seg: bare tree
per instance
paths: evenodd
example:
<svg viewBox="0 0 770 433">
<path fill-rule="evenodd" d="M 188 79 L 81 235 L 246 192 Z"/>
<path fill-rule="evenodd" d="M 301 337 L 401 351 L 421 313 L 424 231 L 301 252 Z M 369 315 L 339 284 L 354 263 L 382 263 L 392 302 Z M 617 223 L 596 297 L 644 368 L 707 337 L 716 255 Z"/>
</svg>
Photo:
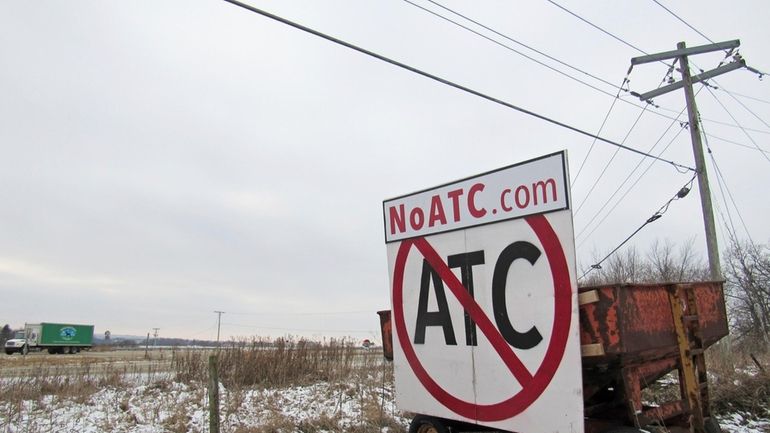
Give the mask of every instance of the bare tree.
<svg viewBox="0 0 770 433">
<path fill-rule="evenodd" d="M 630 247 L 624 251 L 611 256 L 601 265 L 585 276 L 587 278 L 579 283 L 586 286 L 597 285 L 608 283 L 633 283 L 639 281 L 644 272 L 644 265 L 643 260 L 635 247 Z"/>
<path fill-rule="evenodd" d="M 694 251 L 694 238 L 691 238 L 678 248 L 678 252 L 675 252 L 675 245 L 668 240 L 661 242 L 657 240 L 651 246 L 647 254 L 647 259 L 646 274 L 643 279 L 647 282 L 673 282 L 694 281 L 708 279 L 708 270 L 704 264 L 697 257 Z"/>
<path fill-rule="evenodd" d="M 587 286 L 603 284 L 632 283 L 677 282 L 703 280 L 708 278 L 708 269 L 697 256 L 693 247 L 693 239 L 676 248 L 669 240 L 662 242 L 656 241 L 644 256 L 640 255 L 635 247 L 631 247 L 622 252 L 611 256 L 598 268 L 587 274 L 585 279 L 579 282 L 581 286 Z"/>
<path fill-rule="evenodd" d="M 725 256 L 724 270 L 726 279 L 726 290 L 731 316 L 731 323 L 736 339 L 751 345 L 759 345 L 770 349 L 770 249 L 766 246 L 733 241 Z"/>
<path fill-rule="evenodd" d="M 0 346 L 4 346 L 5 342 L 10 339 L 13 338 L 13 332 L 9 325 L 7 324 L 5 325 L 4 325 L 0 331 Z"/>
</svg>

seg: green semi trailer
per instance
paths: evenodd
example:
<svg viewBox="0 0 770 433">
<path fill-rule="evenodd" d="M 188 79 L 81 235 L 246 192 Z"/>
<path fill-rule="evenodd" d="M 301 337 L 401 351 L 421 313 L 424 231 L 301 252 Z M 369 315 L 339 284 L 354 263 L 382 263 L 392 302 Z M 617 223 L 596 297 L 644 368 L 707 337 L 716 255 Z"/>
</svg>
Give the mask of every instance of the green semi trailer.
<svg viewBox="0 0 770 433">
<path fill-rule="evenodd" d="M 31 351 L 47 350 L 50 354 L 71 354 L 90 349 L 93 343 L 93 325 L 64 324 L 60 323 L 40 323 L 38 324 L 26 324 L 23 331 L 18 331 L 13 339 L 7 341 L 4 348 L 6 354 L 20 353 L 25 354 Z"/>
</svg>

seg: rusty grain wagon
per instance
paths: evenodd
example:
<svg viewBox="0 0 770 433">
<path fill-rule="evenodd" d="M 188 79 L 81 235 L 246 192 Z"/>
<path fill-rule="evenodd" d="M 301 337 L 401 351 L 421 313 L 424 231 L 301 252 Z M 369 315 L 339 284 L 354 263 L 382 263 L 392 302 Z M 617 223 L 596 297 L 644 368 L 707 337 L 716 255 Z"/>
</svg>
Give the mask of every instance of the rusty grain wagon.
<svg viewBox="0 0 770 433">
<path fill-rule="evenodd" d="M 590 433 L 646 431 L 716 433 L 721 430 L 710 412 L 706 365 L 703 351 L 729 333 L 722 282 L 694 282 L 657 284 L 613 284 L 578 288 L 585 430 Z M 677 372 L 679 388 L 678 397 L 651 407 L 643 402 L 642 391 L 673 371 Z M 410 431 L 424 433 L 435 431 L 458 431 L 469 428 L 478 431 L 484 428 L 431 417 L 417 416 Z M 379 311 L 385 357 L 392 360 L 393 354 L 390 311 Z"/>
</svg>

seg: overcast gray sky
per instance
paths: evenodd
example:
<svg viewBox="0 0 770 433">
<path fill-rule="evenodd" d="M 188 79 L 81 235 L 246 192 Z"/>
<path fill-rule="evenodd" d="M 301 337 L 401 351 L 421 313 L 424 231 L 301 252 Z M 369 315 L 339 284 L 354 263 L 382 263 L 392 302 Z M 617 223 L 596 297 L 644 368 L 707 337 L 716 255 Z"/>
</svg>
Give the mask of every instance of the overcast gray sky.
<svg viewBox="0 0 770 433">
<path fill-rule="evenodd" d="M 593 140 L 375 60 L 218 0 L 18 2 L 0 1 L 0 256 L 1 322 L 20 327 L 24 322 L 61 321 L 95 324 L 98 333 L 143 335 L 157 326 L 162 336 L 215 339 L 217 310 L 224 310 L 222 338 L 252 335 L 349 336 L 380 339 L 375 311 L 389 306 L 387 267 L 381 210 L 381 200 L 567 148 L 573 180 Z M 482 92 L 596 134 L 618 90 L 476 26 L 484 34 L 604 91 L 593 89 L 400 0 L 377 1 L 253 1 L 253 5 Z M 743 69 L 720 77 L 697 96 L 710 147 L 753 240 L 764 244 L 770 240 L 769 157 L 770 145 L 770 81 Z M 618 86 L 637 51 L 544 0 L 441 3 L 507 36 Z M 596 254 L 611 250 L 685 184 L 691 175 L 655 162 L 627 196 L 589 237 L 604 212 L 588 224 L 642 158 L 620 150 L 590 196 L 588 192 L 616 149 L 598 141 L 573 189 L 579 261 L 584 268 Z M 589 2 L 557 0 L 561 6 L 649 53 L 674 49 L 680 40 L 692 46 L 709 42 L 651 0 Z M 685 107 L 682 91 L 655 98 L 658 108 L 647 108 L 623 91 L 600 135 L 646 151 L 659 142 L 653 152 L 686 165 L 694 166 L 688 131 L 672 120 Z M 754 68 L 770 71 L 770 13 L 765 1 L 666 1 L 662 3 L 713 41 L 741 39 L 741 54 Z M 667 214 L 632 241 L 643 252 L 655 238 L 680 243 L 690 238 L 705 257 L 698 195 L 673 203 Z M 657 62 L 633 68 L 630 89 L 640 93 L 657 87 L 668 68 Z M 748 237 L 732 205 L 722 199 L 709 161 L 721 229 L 729 205 L 740 237 Z M 720 52 L 693 57 L 696 67 L 712 70 L 725 56 Z M 651 162 L 648 158 L 609 204 L 608 210 Z M 413 1 L 446 16 L 450 13 L 424 0 Z"/>
</svg>

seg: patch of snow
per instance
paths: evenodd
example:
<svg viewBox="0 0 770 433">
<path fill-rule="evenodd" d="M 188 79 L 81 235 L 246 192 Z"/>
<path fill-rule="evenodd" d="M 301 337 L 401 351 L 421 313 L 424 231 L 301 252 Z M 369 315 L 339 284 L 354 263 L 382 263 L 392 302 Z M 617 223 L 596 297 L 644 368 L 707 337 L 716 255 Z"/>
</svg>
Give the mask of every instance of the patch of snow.
<svg viewBox="0 0 770 433">
<path fill-rule="evenodd" d="M 770 418 L 756 419 L 749 414 L 738 412 L 723 416 L 717 416 L 717 419 L 724 432 L 735 433 L 765 433 L 770 432 Z"/>
<path fill-rule="evenodd" d="M 151 383 L 146 376 L 135 382 L 126 381 L 126 386 L 119 388 L 108 387 L 100 390 L 85 398 L 72 398 L 45 396 L 36 400 L 26 400 L 16 404 L 0 402 L 0 433 L 28 433 L 62 431 L 74 431 L 86 433 L 110 432 L 131 433 L 156 433 L 184 431 L 194 433 L 208 431 L 208 396 L 203 383 L 197 386 L 167 380 L 161 376 Z M 220 418 L 223 431 L 232 432 L 240 428 L 259 427 L 271 422 L 278 423 L 284 426 L 283 432 L 288 433 L 301 424 L 328 423 L 336 431 L 361 425 L 372 417 L 372 413 L 388 419 L 397 427 L 396 431 L 404 431 L 410 420 L 397 413 L 394 405 L 392 384 L 384 386 L 375 380 L 358 379 L 349 382 L 335 383 L 319 383 L 311 385 L 268 389 L 230 390 L 220 385 Z M 388 424 L 378 429 L 383 433 L 390 433 L 394 431 Z"/>
</svg>

